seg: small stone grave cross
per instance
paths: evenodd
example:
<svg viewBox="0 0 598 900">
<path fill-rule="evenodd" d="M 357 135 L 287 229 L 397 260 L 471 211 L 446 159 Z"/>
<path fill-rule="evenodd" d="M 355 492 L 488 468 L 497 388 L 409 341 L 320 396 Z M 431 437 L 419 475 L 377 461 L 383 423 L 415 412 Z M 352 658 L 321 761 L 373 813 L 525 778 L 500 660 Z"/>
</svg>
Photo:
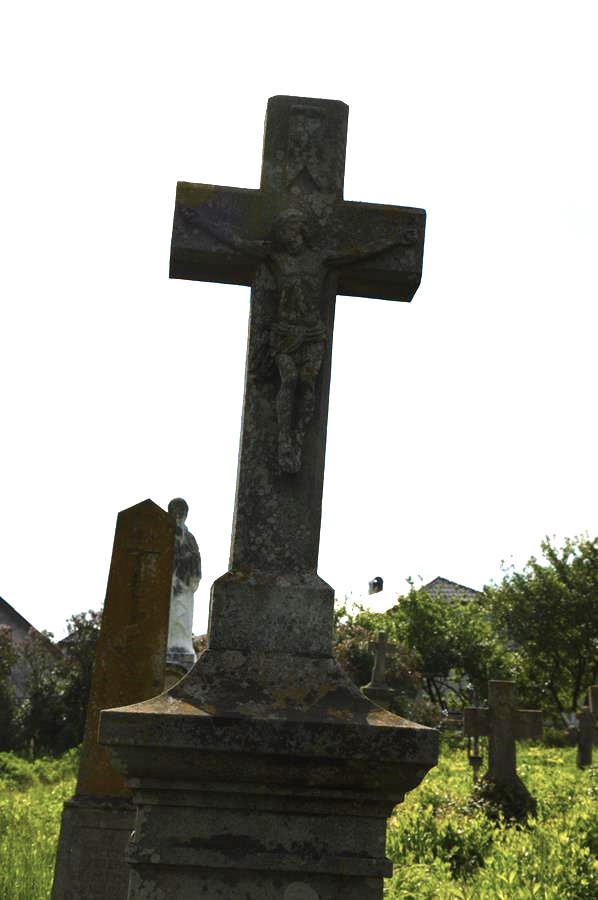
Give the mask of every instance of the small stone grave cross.
<svg viewBox="0 0 598 900">
<path fill-rule="evenodd" d="M 542 734 L 542 710 L 517 709 L 515 703 L 515 683 L 511 681 L 493 681 L 489 681 L 488 699 L 488 708 L 466 707 L 464 711 L 464 733 L 466 737 L 475 739 L 488 736 L 488 770 L 483 778 L 503 788 L 514 787 L 525 800 L 529 809 L 533 807 L 533 800 L 517 777 L 516 760 L 516 739 L 539 739 Z"/>
<path fill-rule="evenodd" d="M 598 685 L 594 685 L 588 689 L 588 705 L 583 708 L 579 715 L 578 736 L 577 765 L 580 769 L 592 765 L 593 757 L 593 745 L 595 741 L 598 730 Z"/>
<path fill-rule="evenodd" d="M 368 645 L 370 652 L 374 652 L 374 662 L 370 682 L 361 688 L 363 694 L 373 701 L 384 707 L 388 708 L 394 694 L 395 690 L 386 684 L 386 660 L 395 654 L 397 649 L 395 645 L 388 642 L 386 632 L 380 630 L 376 641 L 370 641 Z"/>
</svg>

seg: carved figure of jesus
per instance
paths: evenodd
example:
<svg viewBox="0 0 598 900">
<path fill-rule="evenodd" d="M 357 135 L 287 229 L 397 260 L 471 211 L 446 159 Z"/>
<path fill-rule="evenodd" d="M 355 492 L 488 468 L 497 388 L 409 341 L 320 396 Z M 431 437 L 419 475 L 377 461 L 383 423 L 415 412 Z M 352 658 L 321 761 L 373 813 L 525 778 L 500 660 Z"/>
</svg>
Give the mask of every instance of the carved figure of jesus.
<svg viewBox="0 0 598 900">
<path fill-rule="evenodd" d="M 301 466 L 302 450 L 307 427 L 315 412 L 317 378 L 321 368 L 328 336 L 319 312 L 326 280 L 332 270 L 380 253 L 397 245 L 409 245 L 417 240 L 417 228 L 404 228 L 393 238 L 359 247 L 355 246 L 341 255 L 328 252 L 318 239 L 318 228 L 301 209 L 289 208 L 274 220 L 269 237 L 263 240 L 247 240 L 234 235 L 210 221 L 197 210 L 186 209 L 183 214 L 192 222 L 235 250 L 264 264 L 274 280 L 278 297 L 277 317 L 270 325 L 267 352 L 279 375 L 280 385 L 276 399 L 276 411 L 278 427 L 278 461 L 281 471 L 290 474 L 298 472 Z"/>
</svg>

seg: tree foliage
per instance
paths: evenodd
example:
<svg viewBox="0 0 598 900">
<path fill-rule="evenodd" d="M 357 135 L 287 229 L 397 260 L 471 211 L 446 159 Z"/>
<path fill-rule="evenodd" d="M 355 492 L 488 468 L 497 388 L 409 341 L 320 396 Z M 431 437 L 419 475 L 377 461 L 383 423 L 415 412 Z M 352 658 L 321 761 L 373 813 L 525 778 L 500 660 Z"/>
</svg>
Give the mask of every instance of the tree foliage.
<svg viewBox="0 0 598 900">
<path fill-rule="evenodd" d="M 512 566 L 506 569 L 503 583 L 486 589 L 492 614 L 497 627 L 510 643 L 518 657 L 521 687 L 527 701 L 558 712 L 568 722 L 579 705 L 587 688 L 598 680 L 598 538 L 591 539 L 586 535 L 566 540 L 560 549 L 547 537 L 541 544 L 542 558 L 531 557 L 522 572 L 516 572 Z"/>
<path fill-rule="evenodd" d="M 10 716 L 0 713 L 0 744 L 5 749 L 12 749 L 34 755 L 59 753 L 80 743 L 83 737 L 86 710 L 90 689 L 95 649 L 100 627 L 100 614 L 91 610 L 71 616 L 67 622 L 68 637 L 58 644 L 53 643 L 53 634 L 31 629 L 25 640 L 13 646 L 0 631 L 0 710 L 4 709 L 4 693 L 10 702 Z M 19 702 L 15 699 L 9 674 L 16 661 L 20 664 L 25 680 L 25 696 Z"/>
<path fill-rule="evenodd" d="M 14 727 L 15 703 L 15 693 L 12 681 L 12 671 L 16 658 L 16 654 L 12 639 L 11 629 L 5 625 L 0 625 L 0 751 L 7 750 L 11 748 L 11 737 Z"/>
<path fill-rule="evenodd" d="M 513 668 L 513 661 L 506 647 L 497 634 L 481 595 L 479 599 L 456 595 L 449 600 L 438 594 L 431 594 L 423 587 L 417 589 L 412 586 L 408 594 L 400 599 L 390 614 L 397 620 L 405 642 L 419 653 L 422 664 L 421 674 L 430 700 L 442 706 L 452 703 L 460 705 L 486 697 L 488 678 L 509 677 Z"/>
<path fill-rule="evenodd" d="M 441 709 L 454 705 L 461 706 L 474 700 L 486 697 L 489 677 L 508 677 L 512 674 L 516 660 L 496 633 L 481 594 L 479 600 L 454 598 L 450 600 L 412 585 L 407 595 L 397 598 L 396 604 L 385 613 L 374 613 L 361 608 L 351 616 L 343 606 L 337 612 L 335 654 L 351 678 L 361 686 L 369 681 L 374 655 L 369 645 L 378 631 L 386 631 L 389 640 L 397 645 L 397 653 L 387 661 L 387 683 L 397 691 L 396 711 L 433 725 Z"/>
</svg>

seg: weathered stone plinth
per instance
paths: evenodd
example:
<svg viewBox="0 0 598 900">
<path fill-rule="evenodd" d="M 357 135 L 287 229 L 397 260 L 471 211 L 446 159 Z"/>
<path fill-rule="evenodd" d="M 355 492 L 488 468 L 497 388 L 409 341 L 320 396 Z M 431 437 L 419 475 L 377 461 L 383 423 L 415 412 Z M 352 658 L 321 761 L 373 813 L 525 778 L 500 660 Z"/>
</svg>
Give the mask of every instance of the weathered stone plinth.
<svg viewBox="0 0 598 900">
<path fill-rule="evenodd" d="M 151 701 L 101 713 L 100 740 L 111 747 L 114 763 L 125 772 L 137 807 L 135 833 L 127 854 L 132 870 L 129 900 L 149 897 L 182 900 L 203 896 L 225 900 L 291 900 L 295 898 L 380 900 L 383 881 L 393 870 L 385 855 L 386 819 L 408 790 L 416 786 L 437 758 L 438 732 L 408 722 L 370 703 L 348 679 L 331 656 L 307 653 L 299 640 L 298 653 L 246 652 L 239 649 L 205 650 L 192 672 L 175 687 Z M 308 644 L 313 635 L 306 631 L 303 638 Z"/>
<path fill-rule="evenodd" d="M 101 798 L 80 796 L 65 802 L 62 814 L 60 836 L 61 849 L 57 857 L 54 880 L 53 898 L 57 900 L 82 900 L 82 888 L 86 900 L 123 900 L 127 897 L 129 874 L 125 861 L 125 852 L 135 821 L 135 807 L 130 800 L 115 798 Z"/>
</svg>

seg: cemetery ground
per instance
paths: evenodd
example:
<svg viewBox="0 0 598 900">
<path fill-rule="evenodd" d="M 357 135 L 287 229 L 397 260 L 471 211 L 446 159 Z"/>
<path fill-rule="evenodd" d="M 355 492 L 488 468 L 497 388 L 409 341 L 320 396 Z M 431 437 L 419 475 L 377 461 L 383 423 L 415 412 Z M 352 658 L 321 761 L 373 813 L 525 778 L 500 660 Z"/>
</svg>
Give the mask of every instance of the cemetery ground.
<svg viewBox="0 0 598 900">
<path fill-rule="evenodd" d="M 387 830 L 387 854 L 394 863 L 394 876 L 385 882 L 385 900 L 425 900 L 435 898 L 442 900 L 503 900 L 535 898 L 542 900 L 574 898 L 589 900 L 598 896 L 598 766 L 579 771 L 575 765 L 575 748 L 551 748 L 538 743 L 518 745 L 518 770 L 538 802 L 538 815 L 522 827 L 493 822 L 471 800 L 471 775 L 462 739 L 456 735 L 443 738 L 440 762 L 396 810 Z M 30 762 L 10 754 L 0 752 L 0 897 L 4 900 L 45 900 L 49 897 L 62 803 L 73 794 L 78 763 L 78 751 L 73 749 L 58 759 L 40 759 Z"/>
</svg>

